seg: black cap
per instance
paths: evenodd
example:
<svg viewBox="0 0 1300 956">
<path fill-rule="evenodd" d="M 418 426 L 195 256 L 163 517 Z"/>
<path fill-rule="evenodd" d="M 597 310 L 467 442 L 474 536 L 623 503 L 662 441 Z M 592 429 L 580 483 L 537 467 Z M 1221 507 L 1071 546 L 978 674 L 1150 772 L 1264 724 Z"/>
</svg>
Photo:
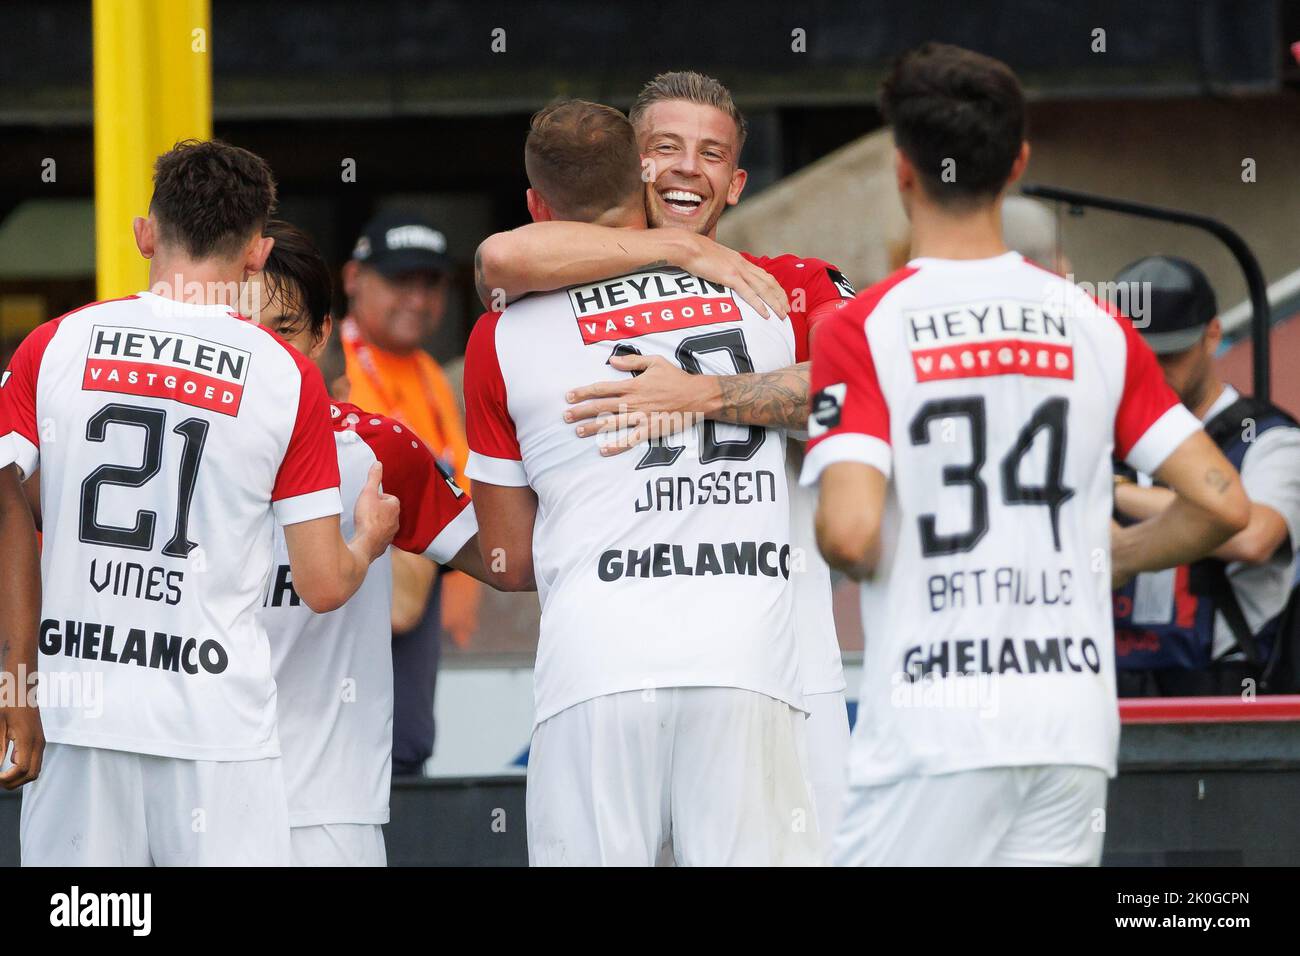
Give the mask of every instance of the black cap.
<svg viewBox="0 0 1300 956">
<path fill-rule="evenodd" d="M 1217 300 L 1208 280 L 1201 270 L 1187 260 L 1170 256 L 1150 256 L 1132 263 L 1118 274 L 1115 281 L 1124 286 L 1128 301 L 1116 304 L 1126 306 L 1137 330 L 1156 354 L 1163 355 L 1181 352 L 1195 345 L 1203 335 L 1205 326 L 1217 315 Z"/>
<path fill-rule="evenodd" d="M 399 211 L 380 212 L 364 228 L 353 249 L 352 258 L 367 265 L 388 276 L 412 272 L 428 272 L 444 273 L 452 270 L 452 261 L 446 254 L 446 236 L 419 216 Z"/>
</svg>

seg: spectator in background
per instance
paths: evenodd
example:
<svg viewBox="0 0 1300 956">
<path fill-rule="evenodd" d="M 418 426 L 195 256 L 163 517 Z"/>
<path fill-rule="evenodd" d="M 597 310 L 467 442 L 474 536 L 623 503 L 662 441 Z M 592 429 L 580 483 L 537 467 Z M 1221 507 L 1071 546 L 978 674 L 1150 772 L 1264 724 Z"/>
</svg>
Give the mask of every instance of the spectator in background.
<svg viewBox="0 0 1300 956">
<path fill-rule="evenodd" d="M 1064 253 L 1059 240 L 1056 218 L 1048 207 L 1038 201 L 1022 196 L 1009 196 L 1003 201 L 1002 220 L 1004 240 L 1007 246 L 1042 266 L 1064 277 L 1072 271 L 1072 265 Z"/>
<path fill-rule="evenodd" d="M 1130 265 L 1116 277 L 1129 302 L 1146 305 L 1137 329 L 1156 354 L 1167 381 L 1238 470 L 1251 503 L 1249 525 L 1205 559 L 1186 567 L 1141 576 L 1115 594 L 1119 692 L 1126 696 L 1241 694 L 1248 678 L 1258 681 L 1272 647 L 1274 632 L 1296 576 L 1296 547 L 1300 533 L 1300 428 L 1287 412 L 1240 393 L 1219 379 L 1212 362 L 1222 338 L 1215 295 L 1202 271 L 1183 259 L 1154 255 Z M 1120 475 L 1116 479 L 1115 508 L 1122 518 L 1139 521 L 1161 511 L 1174 498 L 1171 491 Z"/>
<path fill-rule="evenodd" d="M 447 302 L 451 264 L 443 234 L 417 216 L 391 211 L 377 215 L 364 229 L 342 271 L 349 312 L 341 328 L 351 402 L 397 419 L 415 431 L 462 487 L 469 487 L 463 475 L 468 455 L 463 421 L 449 383 L 435 360 L 421 348 L 421 342 L 442 322 Z M 444 571 L 435 582 L 430 578 L 431 596 L 417 614 L 398 621 L 410 604 L 400 607 L 395 583 L 393 663 L 395 670 L 395 703 L 393 769 L 395 775 L 418 774 L 434 748 L 433 699 L 443 629 L 460 645 L 465 645 L 476 628 L 480 592 L 478 583 L 464 574 Z M 410 596 L 420 582 L 408 579 Z"/>
</svg>

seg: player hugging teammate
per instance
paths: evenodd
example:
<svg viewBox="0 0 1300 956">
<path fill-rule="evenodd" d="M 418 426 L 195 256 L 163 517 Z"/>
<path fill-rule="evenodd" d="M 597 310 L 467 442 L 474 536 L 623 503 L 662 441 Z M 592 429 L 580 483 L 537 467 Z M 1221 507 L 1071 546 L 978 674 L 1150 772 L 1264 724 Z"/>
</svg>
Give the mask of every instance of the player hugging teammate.
<svg viewBox="0 0 1300 956">
<path fill-rule="evenodd" d="M 915 237 L 909 265 L 859 295 L 823 260 L 740 255 L 713 242 L 719 217 L 743 192 L 745 120 L 722 84 L 695 73 L 665 73 L 647 84 L 630 113 L 574 100 L 535 115 L 525 150 L 531 224 L 486 239 L 475 261 L 485 305 L 467 348 L 465 388 L 475 506 L 402 425 L 330 397 L 315 364 L 331 357 L 329 271 L 305 235 L 269 218 L 276 188 L 261 159 L 220 142 L 181 144 L 158 160 L 150 214 L 134 224 L 151 291 L 85 307 L 36 329 L 19 348 L 0 388 L 0 537 L 16 554 L 0 595 L 7 618 L 0 664 L 103 687 L 100 713 L 50 707 L 41 724 L 32 708 L 4 708 L 0 728 L 15 748 L 0 784 L 23 785 L 22 858 L 32 864 L 383 864 L 391 753 L 390 546 L 511 590 L 539 588 L 542 610 L 527 798 L 529 857 L 534 864 L 1097 864 L 1118 737 L 1110 589 L 1138 572 L 1194 561 L 1244 525 L 1247 505 L 1235 471 L 1173 395 L 1131 324 L 1002 244 L 1000 202 L 1028 163 L 1022 90 L 1005 64 L 934 43 L 901 57 L 884 85 L 883 108 L 895 131 L 897 182 Z M 828 564 L 861 581 L 866 643 L 858 722 L 850 745 Z M 1177 499 L 1155 519 L 1112 529 L 1111 454 L 1167 484 Z M 44 591 L 39 616 L 34 534 L 18 480 L 38 481 Z M 261 326 L 233 311 L 243 286 L 252 288 Z"/>
</svg>

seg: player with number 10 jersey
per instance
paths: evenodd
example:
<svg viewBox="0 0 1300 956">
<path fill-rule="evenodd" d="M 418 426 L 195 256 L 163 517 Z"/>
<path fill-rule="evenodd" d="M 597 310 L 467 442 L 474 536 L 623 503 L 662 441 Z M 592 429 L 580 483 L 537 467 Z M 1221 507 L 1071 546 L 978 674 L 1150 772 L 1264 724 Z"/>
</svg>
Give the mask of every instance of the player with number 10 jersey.
<svg viewBox="0 0 1300 956">
<path fill-rule="evenodd" d="M 815 854 L 816 827 L 801 767 L 802 693 L 791 621 L 789 508 L 781 433 L 772 429 L 705 422 L 621 456 L 608 457 L 564 421 L 565 391 L 574 383 L 622 375 L 608 367 L 612 355 L 657 355 L 691 372 L 711 374 L 774 370 L 792 364 L 795 346 L 788 322 L 762 319 L 728 289 L 677 269 L 652 268 L 522 300 L 478 320 L 467 347 L 465 382 L 470 464 L 487 563 L 532 567 L 543 614 L 536 667 L 536 724 L 529 761 L 528 814 L 530 859 L 536 864 L 653 864 L 666 843 L 680 864 L 809 862 Z M 631 230 L 646 225 L 635 139 L 626 117 L 609 107 L 574 101 L 538 113 L 527 142 L 533 218 L 596 219 Z M 583 176 L 561 157 L 583 155 Z M 509 525 L 527 532 L 512 538 Z"/>
</svg>

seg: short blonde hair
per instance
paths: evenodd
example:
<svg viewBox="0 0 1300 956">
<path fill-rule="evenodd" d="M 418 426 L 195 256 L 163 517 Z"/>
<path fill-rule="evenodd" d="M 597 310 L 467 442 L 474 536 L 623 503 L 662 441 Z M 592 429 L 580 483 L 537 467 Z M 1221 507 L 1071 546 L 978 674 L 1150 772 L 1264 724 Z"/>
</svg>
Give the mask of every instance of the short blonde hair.
<svg viewBox="0 0 1300 956">
<path fill-rule="evenodd" d="M 694 71 L 673 71 L 659 74 L 644 86 L 638 95 L 629 113 L 632 124 L 637 127 L 646 111 L 655 103 L 667 101 L 678 100 L 714 107 L 729 116 L 736 125 L 738 138 L 737 149 L 743 147 L 748 131 L 748 125 L 743 115 L 734 102 L 731 92 L 718 80 Z"/>
</svg>

